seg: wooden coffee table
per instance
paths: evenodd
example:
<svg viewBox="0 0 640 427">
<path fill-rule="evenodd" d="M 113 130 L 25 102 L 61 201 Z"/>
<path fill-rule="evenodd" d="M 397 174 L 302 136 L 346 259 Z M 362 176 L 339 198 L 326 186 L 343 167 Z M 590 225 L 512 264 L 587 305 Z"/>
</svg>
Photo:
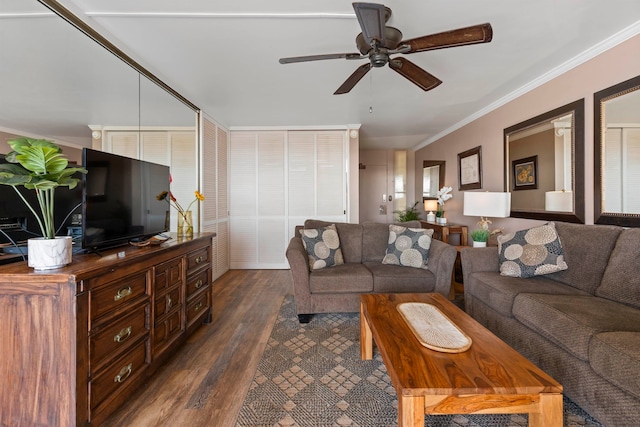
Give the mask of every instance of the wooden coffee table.
<svg viewBox="0 0 640 427">
<path fill-rule="evenodd" d="M 361 356 L 363 360 L 371 359 L 373 354 L 373 340 L 376 343 L 398 396 L 398 426 L 424 426 L 424 414 L 484 414 L 529 413 L 529 426 L 563 426 L 562 386 L 552 378 L 446 299 L 439 293 L 425 294 L 361 294 Z M 406 302 L 421 302 L 434 305 L 472 340 L 472 346 L 465 352 L 453 354 L 431 350 L 421 345 L 397 309 L 397 305 Z"/>
</svg>

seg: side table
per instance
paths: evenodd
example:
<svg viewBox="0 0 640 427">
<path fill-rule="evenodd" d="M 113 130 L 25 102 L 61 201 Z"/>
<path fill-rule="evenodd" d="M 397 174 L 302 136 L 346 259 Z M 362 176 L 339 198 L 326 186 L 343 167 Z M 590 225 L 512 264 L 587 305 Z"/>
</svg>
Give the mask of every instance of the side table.
<svg viewBox="0 0 640 427">
<path fill-rule="evenodd" d="M 468 234 L 468 229 L 466 225 L 450 224 L 438 224 L 434 222 L 430 222 L 421 220 L 420 221 L 422 228 L 430 229 L 434 229 L 434 234 L 433 238 L 440 240 L 446 243 L 449 243 L 449 236 L 452 234 L 460 234 L 460 246 L 467 246 L 468 242 L 467 238 Z"/>
</svg>

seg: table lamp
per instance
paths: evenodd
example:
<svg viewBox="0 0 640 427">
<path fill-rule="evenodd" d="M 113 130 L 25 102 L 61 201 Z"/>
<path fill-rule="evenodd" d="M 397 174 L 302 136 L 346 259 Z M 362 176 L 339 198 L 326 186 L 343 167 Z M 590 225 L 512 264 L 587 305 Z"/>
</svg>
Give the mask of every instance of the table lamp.
<svg viewBox="0 0 640 427">
<path fill-rule="evenodd" d="M 562 190 L 560 191 L 551 191 L 545 192 L 545 210 L 550 211 L 569 212 L 573 212 L 573 191 L 568 191 Z"/>
<path fill-rule="evenodd" d="M 491 222 L 487 217 L 505 218 L 510 216 L 511 193 L 505 192 L 464 192 L 464 205 L 463 214 L 467 216 L 479 216 L 480 220 L 477 225 L 483 229 L 488 230 Z"/>
<path fill-rule="evenodd" d="M 427 217 L 427 221 L 430 222 L 435 222 L 436 217 L 434 212 L 433 211 L 437 210 L 438 206 L 437 200 L 435 199 L 426 199 L 428 200 L 424 200 L 424 210 L 428 212 Z"/>
</svg>

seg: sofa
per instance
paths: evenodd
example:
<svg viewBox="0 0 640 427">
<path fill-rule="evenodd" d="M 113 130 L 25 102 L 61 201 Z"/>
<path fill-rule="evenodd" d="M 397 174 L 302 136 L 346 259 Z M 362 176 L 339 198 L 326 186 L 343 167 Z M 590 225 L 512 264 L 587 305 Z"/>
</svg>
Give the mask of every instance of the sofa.
<svg viewBox="0 0 640 427">
<path fill-rule="evenodd" d="M 389 224 L 366 222 L 361 224 L 343 223 L 335 223 L 340 242 L 344 264 L 314 270 L 310 269 L 309 259 L 299 232 L 301 228 L 312 229 L 329 226 L 330 222 L 315 220 L 306 220 L 303 226 L 297 226 L 294 237 L 290 240 L 286 253 L 291 272 L 296 309 L 299 320 L 303 323 L 308 322 L 314 313 L 351 312 L 358 312 L 360 308 L 360 294 L 369 293 L 414 293 L 437 292 L 448 297 L 450 291 L 452 271 L 457 254 L 455 247 L 437 240 L 432 240 L 428 253 L 427 268 L 417 268 L 381 263 L 387 252 L 389 237 Z M 410 228 L 421 228 L 419 220 L 400 224 Z"/>
<path fill-rule="evenodd" d="M 506 258 L 499 259 L 499 247 L 465 248 L 461 251 L 466 312 L 561 383 L 564 388 L 564 394 L 603 424 L 612 426 L 635 425 L 640 423 L 640 229 L 625 229 L 615 226 L 556 223 L 555 227 L 564 253 L 565 270 L 528 278 L 503 276 L 499 271 Z"/>
</svg>

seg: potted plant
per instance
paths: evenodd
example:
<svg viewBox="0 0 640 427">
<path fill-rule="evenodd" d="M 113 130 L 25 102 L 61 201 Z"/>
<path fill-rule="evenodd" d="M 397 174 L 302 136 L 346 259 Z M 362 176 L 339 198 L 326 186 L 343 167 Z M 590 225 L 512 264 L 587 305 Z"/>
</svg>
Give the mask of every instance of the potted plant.
<svg viewBox="0 0 640 427">
<path fill-rule="evenodd" d="M 490 232 L 486 229 L 476 229 L 471 232 L 471 237 L 473 241 L 473 247 L 486 247 L 489 238 Z"/>
<path fill-rule="evenodd" d="M 442 224 L 446 224 L 446 219 L 444 215 L 444 206 L 445 202 L 453 197 L 451 193 L 452 187 L 443 186 L 437 193 L 438 208 L 436 212 L 436 219 L 437 223 Z"/>
<path fill-rule="evenodd" d="M 56 188 L 62 186 L 72 189 L 76 187 L 80 180 L 72 176 L 77 173 L 86 173 L 85 168 L 73 167 L 68 167 L 68 161 L 58 146 L 50 141 L 42 139 L 35 139 L 23 137 L 7 141 L 13 151 L 5 156 L 6 164 L 0 164 L 0 184 L 12 186 L 20 198 L 36 217 L 42 233 L 41 237 L 28 240 L 28 265 L 37 270 L 43 270 L 61 267 L 71 262 L 72 242 L 69 236 L 56 237 L 54 219 L 54 197 Z M 40 215 L 36 211 L 18 190 L 19 186 L 35 191 L 40 210 Z"/>
<path fill-rule="evenodd" d="M 406 222 L 410 221 L 419 220 L 420 218 L 419 214 L 416 207 L 420 201 L 416 201 L 413 206 L 404 210 L 398 211 L 394 211 L 394 213 L 398 214 L 398 222 Z"/>
</svg>

